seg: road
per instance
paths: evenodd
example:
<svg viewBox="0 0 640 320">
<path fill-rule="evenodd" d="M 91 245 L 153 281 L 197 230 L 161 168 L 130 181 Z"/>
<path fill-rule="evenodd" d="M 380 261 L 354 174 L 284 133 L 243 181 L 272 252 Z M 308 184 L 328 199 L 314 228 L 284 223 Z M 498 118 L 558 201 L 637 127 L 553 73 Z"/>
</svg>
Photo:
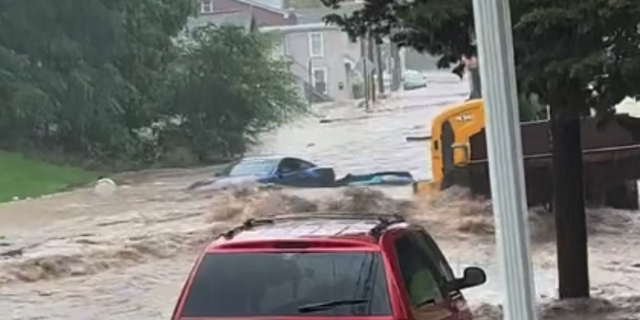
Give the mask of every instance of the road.
<svg viewBox="0 0 640 320">
<path fill-rule="evenodd" d="M 218 230 L 243 219 L 268 213 L 333 208 L 348 210 L 402 211 L 423 223 L 436 237 L 459 274 L 466 265 L 479 265 L 486 269 L 490 280 L 485 286 L 466 292 L 482 319 L 499 319 L 500 281 L 493 242 L 493 226 L 489 202 L 472 199 L 462 191 L 454 189 L 437 198 L 411 201 L 408 210 L 405 204 L 411 193 L 407 188 L 389 188 L 378 194 L 345 195 L 342 190 L 258 191 L 212 195 L 184 193 L 184 187 L 211 174 L 209 169 L 185 169 L 143 173 L 120 177 L 121 186 L 115 195 L 108 197 L 95 196 L 90 190 L 81 190 L 43 198 L 0 205 L 0 252 L 23 248 L 22 256 L 0 258 L 0 308 L 3 320 L 47 319 L 54 320 L 130 320 L 168 319 L 181 286 L 199 250 Z M 337 168 L 337 174 L 370 172 L 376 170 L 409 170 L 417 176 L 429 178 L 428 143 L 405 143 L 405 135 L 428 133 L 430 119 L 447 103 L 463 100 L 469 87 L 465 82 L 435 82 L 429 88 L 408 92 L 379 105 L 369 114 L 352 107 L 327 108 L 316 110 L 322 118 L 336 121 L 322 124 L 317 117 L 308 118 L 266 135 L 254 153 L 298 155 Z M 536 282 L 545 319 L 635 319 L 639 317 L 635 294 L 640 293 L 640 251 L 636 249 L 640 241 L 637 217 L 634 213 L 611 210 L 589 210 L 591 271 L 594 294 L 610 300 L 586 306 L 545 302 L 555 295 L 555 257 L 551 217 L 534 211 L 530 215 Z M 591 317 L 580 315 L 581 308 L 595 314 Z"/>
</svg>

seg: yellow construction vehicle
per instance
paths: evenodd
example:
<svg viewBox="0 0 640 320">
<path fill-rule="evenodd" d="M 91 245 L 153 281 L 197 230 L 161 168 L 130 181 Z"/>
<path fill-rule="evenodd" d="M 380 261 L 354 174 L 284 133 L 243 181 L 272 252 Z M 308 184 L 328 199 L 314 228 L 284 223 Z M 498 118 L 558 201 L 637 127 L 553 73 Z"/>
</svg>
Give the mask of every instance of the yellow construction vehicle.
<svg viewBox="0 0 640 320">
<path fill-rule="evenodd" d="M 432 179 L 428 181 L 419 181 L 414 184 L 414 193 L 418 195 L 431 194 L 455 185 L 467 187 L 475 194 L 490 197 L 489 177 L 485 134 L 484 129 L 485 122 L 483 100 L 473 99 L 447 108 L 433 119 L 431 127 L 431 141 L 430 146 Z M 582 130 L 585 180 L 585 195 L 588 202 L 595 205 L 603 205 L 627 209 L 638 209 L 637 181 L 640 177 L 640 119 L 632 118 L 627 115 L 618 115 L 602 129 L 594 118 L 583 118 Z M 547 205 L 551 203 L 552 196 L 551 173 L 551 149 L 548 120 L 522 123 L 521 130 L 527 197 L 530 205 Z"/>
<path fill-rule="evenodd" d="M 484 129 L 485 118 L 482 99 L 466 100 L 466 102 L 448 107 L 441 113 L 432 120 L 430 152 L 431 156 L 431 180 L 425 181 L 419 181 L 414 184 L 414 192 L 419 195 L 429 194 L 433 192 L 443 189 L 443 184 L 445 173 L 452 171 L 455 166 L 464 166 L 468 163 L 470 156 L 470 149 L 469 138 Z"/>
</svg>

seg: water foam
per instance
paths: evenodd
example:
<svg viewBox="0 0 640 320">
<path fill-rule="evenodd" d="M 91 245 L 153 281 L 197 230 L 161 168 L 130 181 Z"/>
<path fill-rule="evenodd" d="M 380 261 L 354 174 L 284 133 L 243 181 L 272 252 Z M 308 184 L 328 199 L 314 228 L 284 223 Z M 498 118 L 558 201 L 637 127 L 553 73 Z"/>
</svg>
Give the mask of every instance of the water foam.
<svg viewBox="0 0 640 320">
<path fill-rule="evenodd" d="M 477 254 L 494 251 L 493 242 L 494 227 L 490 201 L 474 198 L 464 189 L 452 188 L 436 197 L 414 201 L 393 199 L 378 189 L 364 188 L 351 188 L 327 192 L 326 196 L 311 198 L 299 195 L 289 190 L 278 190 L 251 187 L 221 192 L 214 196 L 208 195 L 176 197 L 160 204 L 167 210 L 159 210 L 160 206 L 89 219 L 68 221 L 55 227 L 50 237 L 24 248 L 20 254 L 0 259 L 0 285 L 16 285 L 22 282 L 58 281 L 62 279 L 103 274 L 110 270 L 130 270 L 134 266 L 180 257 L 181 263 L 190 263 L 200 249 L 221 231 L 248 218 L 290 213 L 315 212 L 398 213 L 418 223 L 424 224 L 443 246 L 446 252 L 450 249 L 461 256 L 468 256 L 470 249 Z M 637 310 L 637 297 L 593 299 L 586 302 L 548 301 L 540 303 L 540 313 L 543 319 L 588 319 L 587 314 L 600 319 L 631 319 Z M 621 236 L 636 229 L 636 220 L 632 213 L 608 209 L 591 209 L 587 212 L 590 236 Z M 534 251 L 545 260 L 553 261 L 553 254 L 548 247 L 554 237 L 553 216 L 539 209 L 528 211 L 528 219 L 534 241 Z M 476 303 L 474 311 L 479 319 L 502 319 L 499 303 L 484 303 L 480 300 L 470 300 Z"/>
</svg>

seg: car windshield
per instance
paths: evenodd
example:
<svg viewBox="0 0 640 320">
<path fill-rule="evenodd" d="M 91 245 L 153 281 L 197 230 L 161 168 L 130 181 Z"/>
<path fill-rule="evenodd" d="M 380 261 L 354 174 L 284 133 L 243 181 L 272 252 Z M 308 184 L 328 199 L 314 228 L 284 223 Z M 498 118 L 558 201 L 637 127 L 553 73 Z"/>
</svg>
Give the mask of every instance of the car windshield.
<svg viewBox="0 0 640 320">
<path fill-rule="evenodd" d="M 383 267 L 379 252 L 305 252 L 303 253 L 264 253 L 210 254 L 206 255 L 195 275 L 182 310 L 182 317 L 281 316 L 299 315 L 305 313 L 315 315 L 346 316 L 360 315 L 365 316 L 390 315 L 389 301 Z"/>
<path fill-rule="evenodd" d="M 253 159 L 241 161 L 232 167 L 229 173 L 229 176 L 261 175 L 269 174 L 275 171 L 278 163 L 278 159 Z"/>
</svg>

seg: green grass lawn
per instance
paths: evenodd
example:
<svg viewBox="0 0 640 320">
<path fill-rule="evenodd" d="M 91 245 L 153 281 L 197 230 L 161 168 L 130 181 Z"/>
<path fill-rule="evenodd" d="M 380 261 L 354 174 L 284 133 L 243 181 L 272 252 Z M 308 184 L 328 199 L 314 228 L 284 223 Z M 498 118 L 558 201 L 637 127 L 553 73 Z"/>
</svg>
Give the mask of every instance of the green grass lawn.
<svg viewBox="0 0 640 320">
<path fill-rule="evenodd" d="M 72 167 L 60 166 L 51 164 L 36 160 L 28 159 L 19 153 L 15 153 L 0 151 L 0 202 L 8 201 L 16 196 L 20 198 L 33 197 L 58 192 L 68 187 L 89 182 L 97 178 L 96 174 Z"/>
</svg>

